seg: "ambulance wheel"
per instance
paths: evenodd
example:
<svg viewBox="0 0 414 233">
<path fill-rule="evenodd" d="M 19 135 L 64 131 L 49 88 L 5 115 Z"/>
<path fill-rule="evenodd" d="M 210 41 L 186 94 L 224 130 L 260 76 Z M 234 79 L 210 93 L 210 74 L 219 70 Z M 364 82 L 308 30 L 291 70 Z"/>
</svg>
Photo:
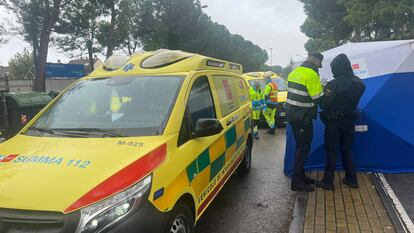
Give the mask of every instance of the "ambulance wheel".
<svg viewBox="0 0 414 233">
<path fill-rule="evenodd" d="M 250 172 L 251 166 L 251 149 L 247 143 L 244 152 L 244 156 L 242 161 L 239 166 L 237 170 L 238 173 L 242 175 L 246 175 Z"/>
<path fill-rule="evenodd" d="M 185 204 L 181 202 L 174 207 L 174 208 L 171 214 L 171 215 L 166 233 L 194 233 L 194 218 L 191 209 Z"/>
</svg>

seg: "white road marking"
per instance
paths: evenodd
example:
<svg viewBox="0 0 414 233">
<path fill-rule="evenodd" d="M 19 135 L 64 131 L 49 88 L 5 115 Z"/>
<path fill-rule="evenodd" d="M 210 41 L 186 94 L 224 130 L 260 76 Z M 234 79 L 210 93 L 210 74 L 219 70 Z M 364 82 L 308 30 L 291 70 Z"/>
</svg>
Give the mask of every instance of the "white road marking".
<svg viewBox="0 0 414 233">
<path fill-rule="evenodd" d="M 405 232 L 410 233 L 414 233 L 414 225 L 403 206 L 394 192 L 391 187 L 382 173 L 377 173 L 376 175 L 378 176 L 381 182 L 381 184 L 384 190 L 388 196 L 392 201 L 394 206 L 397 211 L 399 216 L 398 216 L 400 220 L 403 224 Z"/>
</svg>

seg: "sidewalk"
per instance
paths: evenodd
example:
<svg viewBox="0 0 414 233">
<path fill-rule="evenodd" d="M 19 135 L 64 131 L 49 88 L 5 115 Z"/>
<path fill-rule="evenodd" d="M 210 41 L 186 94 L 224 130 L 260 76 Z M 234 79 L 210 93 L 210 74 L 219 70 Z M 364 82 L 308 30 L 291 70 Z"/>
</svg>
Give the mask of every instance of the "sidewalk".
<svg viewBox="0 0 414 233">
<path fill-rule="evenodd" d="M 336 232 L 340 233 L 345 232 L 354 233 L 394 233 L 395 231 L 382 202 L 369 176 L 365 174 L 358 174 L 358 178 L 360 189 L 351 189 L 341 183 L 344 172 L 338 172 L 335 177 L 335 192 L 319 189 L 315 192 L 309 193 L 306 210 L 304 228 L 305 233 L 332 233 Z M 313 172 L 310 177 L 320 180 L 322 177 L 322 172 Z"/>
</svg>

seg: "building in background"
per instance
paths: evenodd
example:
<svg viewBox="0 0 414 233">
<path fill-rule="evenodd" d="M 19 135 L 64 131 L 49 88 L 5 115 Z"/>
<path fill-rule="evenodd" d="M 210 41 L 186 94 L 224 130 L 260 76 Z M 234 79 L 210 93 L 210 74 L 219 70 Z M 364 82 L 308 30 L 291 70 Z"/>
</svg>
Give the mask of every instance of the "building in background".
<svg viewBox="0 0 414 233">
<path fill-rule="evenodd" d="M 9 67 L 1 66 L 0 67 L 0 79 L 5 79 L 6 72 L 7 73 L 11 72 L 10 71 Z"/>
<path fill-rule="evenodd" d="M 72 60 L 67 63 L 70 64 L 77 64 L 84 65 L 84 74 L 86 75 L 90 73 L 91 72 L 89 59 L 75 59 L 77 60 Z M 104 63 L 95 55 L 94 59 L 94 63 L 93 65 L 94 69 L 98 68 L 99 67 Z"/>
</svg>

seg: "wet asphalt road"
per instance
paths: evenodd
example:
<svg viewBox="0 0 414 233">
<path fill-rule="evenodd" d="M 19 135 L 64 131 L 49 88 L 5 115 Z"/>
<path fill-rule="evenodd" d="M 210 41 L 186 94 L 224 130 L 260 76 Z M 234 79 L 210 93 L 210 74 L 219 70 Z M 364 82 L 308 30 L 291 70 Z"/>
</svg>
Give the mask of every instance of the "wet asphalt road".
<svg viewBox="0 0 414 233">
<path fill-rule="evenodd" d="M 414 173 L 404 173 L 400 174 L 389 174 L 385 175 L 385 177 L 395 194 L 403 206 L 408 215 L 412 222 L 413 220 L 414 222 L 414 200 L 413 196 L 414 190 L 413 183 L 414 185 Z"/>
<path fill-rule="evenodd" d="M 283 173 L 283 163 L 285 143 L 285 129 L 278 129 L 276 135 L 267 135 L 265 131 L 260 131 L 261 140 L 255 141 L 253 148 L 253 154 L 252 169 L 249 175 L 242 177 L 236 174 L 232 176 L 198 222 L 196 229 L 196 233 L 284 233 L 288 231 L 294 203 L 295 194 L 290 191 L 290 180 Z"/>
</svg>

